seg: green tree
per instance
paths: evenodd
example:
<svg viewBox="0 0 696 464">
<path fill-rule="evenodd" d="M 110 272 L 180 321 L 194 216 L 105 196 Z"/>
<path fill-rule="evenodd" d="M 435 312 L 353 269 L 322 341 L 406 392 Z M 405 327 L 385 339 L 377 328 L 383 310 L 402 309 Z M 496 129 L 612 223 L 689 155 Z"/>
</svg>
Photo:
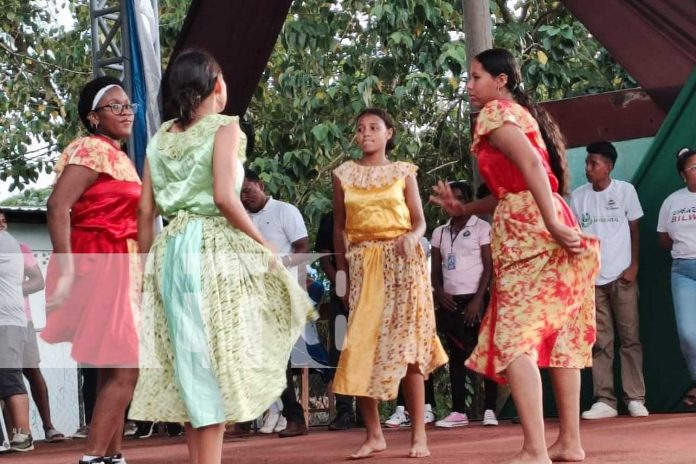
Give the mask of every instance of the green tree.
<svg viewBox="0 0 696 464">
<path fill-rule="evenodd" d="M 43 0 L 2 0 L 0 7 L 3 13 L 0 17 L 0 129 L 0 180 L 12 180 L 10 190 L 21 189 L 36 180 L 41 172 L 50 172 L 58 153 L 72 140 L 84 131 L 77 115 L 77 99 L 80 89 L 92 76 L 89 0 L 77 0 L 52 2 Z M 167 0 L 160 3 L 161 41 L 165 59 L 169 56 L 186 14 L 189 2 L 185 0 Z M 64 13 L 68 13 L 66 21 L 56 21 Z"/>
<path fill-rule="evenodd" d="M 355 116 L 366 106 L 380 106 L 390 111 L 400 125 L 398 145 L 392 156 L 414 162 L 420 167 L 420 186 L 424 199 L 436 179 L 467 179 L 471 177 L 469 157 L 470 132 L 468 105 L 465 89 L 465 48 L 461 31 L 461 0 L 391 0 L 330 2 L 318 0 L 306 0 L 294 2 L 248 113 L 257 131 L 256 157 L 251 164 L 261 172 L 272 194 L 295 202 L 314 226 L 318 213 L 330 207 L 330 171 L 343 161 L 360 155 L 352 142 Z M 527 88 L 539 101 L 628 87 L 636 85 L 577 20 L 558 2 L 500 0 L 492 3 L 494 44 L 513 50 L 520 60 Z M 429 224 L 435 224 L 439 210 L 425 207 Z"/>
<path fill-rule="evenodd" d="M 51 187 L 40 189 L 26 189 L 0 202 L 0 206 L 14 206 L 37 207 L 45 206 L 48 198 L 52 191 Z"/>
<path fill-rule="evenodd" d="M 360 155 L 352 142 L 355 116 L 366 106 L 382 106 L 392 113 L 399 125 L 398 145 L 392 157 L 412 161 L 420 167 L 419 177 L 424 198 L 436 178 L 469 179 L 469 115 L 465 88 L 465 48 L 463 43 L 461 0 L 295 0 L 247 114 L 256 131 L 256 151 L 250 161 L 264 179 L 271 194 L 299 205 L 314 230 L 320 213 L 330 207 L 330 171 L 343 161 Z M 52 22 L 53 3 L 34 0 L 2 0 L 4 14 L 0 19 L 0 125 L 2 129 L 0 153 L 0 179 L 11 178 L 19 189 L 50 168 L 55 155 L 81 131 L 75 108 L 79 87 L 91 77 L 88 0 L 73 0 L 55 8 L 68 7 L 74 22 L 67 27 Z M 559 1 L 526 0 L 516 2 L 491 0 L 495 45 L 513 49 L 522 63 L 527 87 L 540 101 L 633 86 L 633 82 Z M 160 7 L 162 54 L 165 66 L 188 9 L 187 0 L 161 0 Z M 431 225 L 438 211 L 426 208 Z"/>
</svg>

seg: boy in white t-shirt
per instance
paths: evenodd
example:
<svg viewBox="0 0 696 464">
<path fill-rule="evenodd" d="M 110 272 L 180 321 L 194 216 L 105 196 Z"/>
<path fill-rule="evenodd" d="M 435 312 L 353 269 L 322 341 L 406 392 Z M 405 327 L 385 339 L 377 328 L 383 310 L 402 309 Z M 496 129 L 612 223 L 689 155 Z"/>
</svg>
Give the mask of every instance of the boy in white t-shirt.
<svg viewBox="0 0 696 464">
<path fill-rule="evenodd" d="M 437 308 L 438 326 L 445 334 L 450 356 L 449 366 L 452 396 L 452 412 L 445 418 L 436 422 L 436 426 L 449 428 L 467 425 L 465 376 L 466 370 L 464 362 L 471 354 L 477 343 L 481 319 L 485 310 L 488 288 L 492 271 L 492 261 L 490 245 L 490 225 L 476 215 L 452 217 L 445 225 L 437 227 L 433 232 L 431 240 L 432 252 L 432 263 L 431 276 Z M 497 383 L 489 379 L 484 379 L 484 425 L 499 425 L 496 416 Z M 454 195 L 464 203 L 472 201 L 472 191 L 465 182 L 451 182 L 450 186 Z"/>
<path fill-rule="evenodd" d="M 596 309 L 597 337 L 593 350 L 593 393 L 595 401 L 591 408 L 582 414 L 582 419 L 599 419 L 617 416 L 617 400 L 614 389 L 614 323 L 618 330 L 620 346 L 621 375 L 625 401 L 631 416 L 640 417 L 650 414 L 644 405 L 645 397 L 645 386 L 642 369 L 642 348 L 639 335 L 638 294 L 636 279 L 638 268 L 639 239 L 638 222 L 643 213 L 635 188 L 628 182 L 612 179 L 610 175 L 617 158 L 617 153 L 611 142 L 595 142 L 587 147 L 586 176 L 589 182 L 573 191 L 570 204 L 585 234 L 597 236 L 600 240 L 601 256 L 601 270 L 596 282 Z"/>
</svg>

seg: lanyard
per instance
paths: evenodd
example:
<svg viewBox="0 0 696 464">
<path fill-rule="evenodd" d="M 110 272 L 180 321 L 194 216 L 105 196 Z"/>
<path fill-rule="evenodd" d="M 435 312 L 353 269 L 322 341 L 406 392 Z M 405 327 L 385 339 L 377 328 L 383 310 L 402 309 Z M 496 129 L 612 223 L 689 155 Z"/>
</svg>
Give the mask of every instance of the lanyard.
<svg viewBox="0 0 696 464">
<path fill-rule="evenodd" d="M 451 225 L 450 224 L 449 230 L 451 242 L 451 245 L 450 252 L 454 252 L 454 244 L 461 231 L 465 229 L 465 226 L 460 229 L 453 234 L 453 229 Z"/>
</svg>

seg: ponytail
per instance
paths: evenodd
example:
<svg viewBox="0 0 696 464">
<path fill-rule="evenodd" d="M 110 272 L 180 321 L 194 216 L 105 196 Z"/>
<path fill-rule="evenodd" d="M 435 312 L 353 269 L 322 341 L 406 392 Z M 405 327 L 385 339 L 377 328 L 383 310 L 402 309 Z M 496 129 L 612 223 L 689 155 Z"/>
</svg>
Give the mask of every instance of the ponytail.
<svg viewBox="0 0 696 464">
<path fill-rule="evenodd" d="M 516 102 L 527 109 L 537 122 L 549 156 L 550 166 L 559 183 L 558 190 L 560 195 L 565 196 L 569 193 L 570 179 L 566 151 L 566 141 L 557 124 L 550 114 L 544 108 L 539 105 L 522 89 L 520 85 L 516 85 L 512 91 L 514 97 Z"/>
<path fill-rule="evenodd" d="M 559 193 L 564 196 L 568 194 L 568 189 L 570 185 L 565 147 L 565 140 L 558 126 L 549 113 L 538 105 L 534 101 L 523 89 L 521 71 L 513 55 L 507 50 L 500 48 L 492 48 L 479 53 L 475 58 L 490 75 L 497 76 L 504 73 L 507 77 L 506 88 L 511 92 L 516 102 L 527 109 L 537 122 L 549 155 L 551 169 L 559 184 Z"/>
<path fill-rule="evenodd" d="M 175 59 L 170 68 L 168 83 L 173 104 L 177 117 L 176 122 L 185 128 L 192 123 L 201 104 L 207 97 L 213 93 L 218 76 L 221 72 L 221 68 L 215 59 L 207 52 L 197 49 L 190 49 L 180 53 Z"/>
</svg>

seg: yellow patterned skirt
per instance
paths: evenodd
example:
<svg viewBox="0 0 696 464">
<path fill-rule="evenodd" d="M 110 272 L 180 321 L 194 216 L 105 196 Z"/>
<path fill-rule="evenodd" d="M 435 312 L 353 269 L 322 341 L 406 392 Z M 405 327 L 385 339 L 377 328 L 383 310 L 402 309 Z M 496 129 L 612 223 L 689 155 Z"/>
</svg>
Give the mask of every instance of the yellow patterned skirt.
<svg viewBox="0 0 696 464">
<path fill-rule="evenodd" d="M 425 256 L 422 247 L 418 246 L 415 256 L 403 257 L 396 254 L 395 240 L 367 241 L 351 245 L 346 257 L 349 263 L 350 283 L 350 309 L 347 333 L 333 384 L 333 392 L 344 395 L 370 397 L 381 400 L 396 398 L 400 381 L 405 376 L 408 364 L 417 364 L 426 377 L 438 367 L 446 363 L 448 359 L 437 335 L 430 280 Z"/>
<path fill-rule="evenodd" d="M 583 251 L 577 255 L 567 252 L 556 242 L 546 228 L 535 200 L 529 191 L 505 195 L 500 201 L 495 212 L 492 230 L 492 247 L 494 278 L 491 302 L 483 320 L 477 346 L 466 362 L 466 366 L 499 382 L 505 382 L 504 371 L 518 356 L 525 354 L 532 356 L 540 367 L 582 368 L 591 366 L 592 357 L 591 352 L 595 339 L 594 281 L 599 271 L 599 242 L 596 238 L 583 237 Z M 557 216 L 562 223 L 572 227 L 578 227 L 570 209 L 559 195 L 554 195 Z"/>
</svg>

